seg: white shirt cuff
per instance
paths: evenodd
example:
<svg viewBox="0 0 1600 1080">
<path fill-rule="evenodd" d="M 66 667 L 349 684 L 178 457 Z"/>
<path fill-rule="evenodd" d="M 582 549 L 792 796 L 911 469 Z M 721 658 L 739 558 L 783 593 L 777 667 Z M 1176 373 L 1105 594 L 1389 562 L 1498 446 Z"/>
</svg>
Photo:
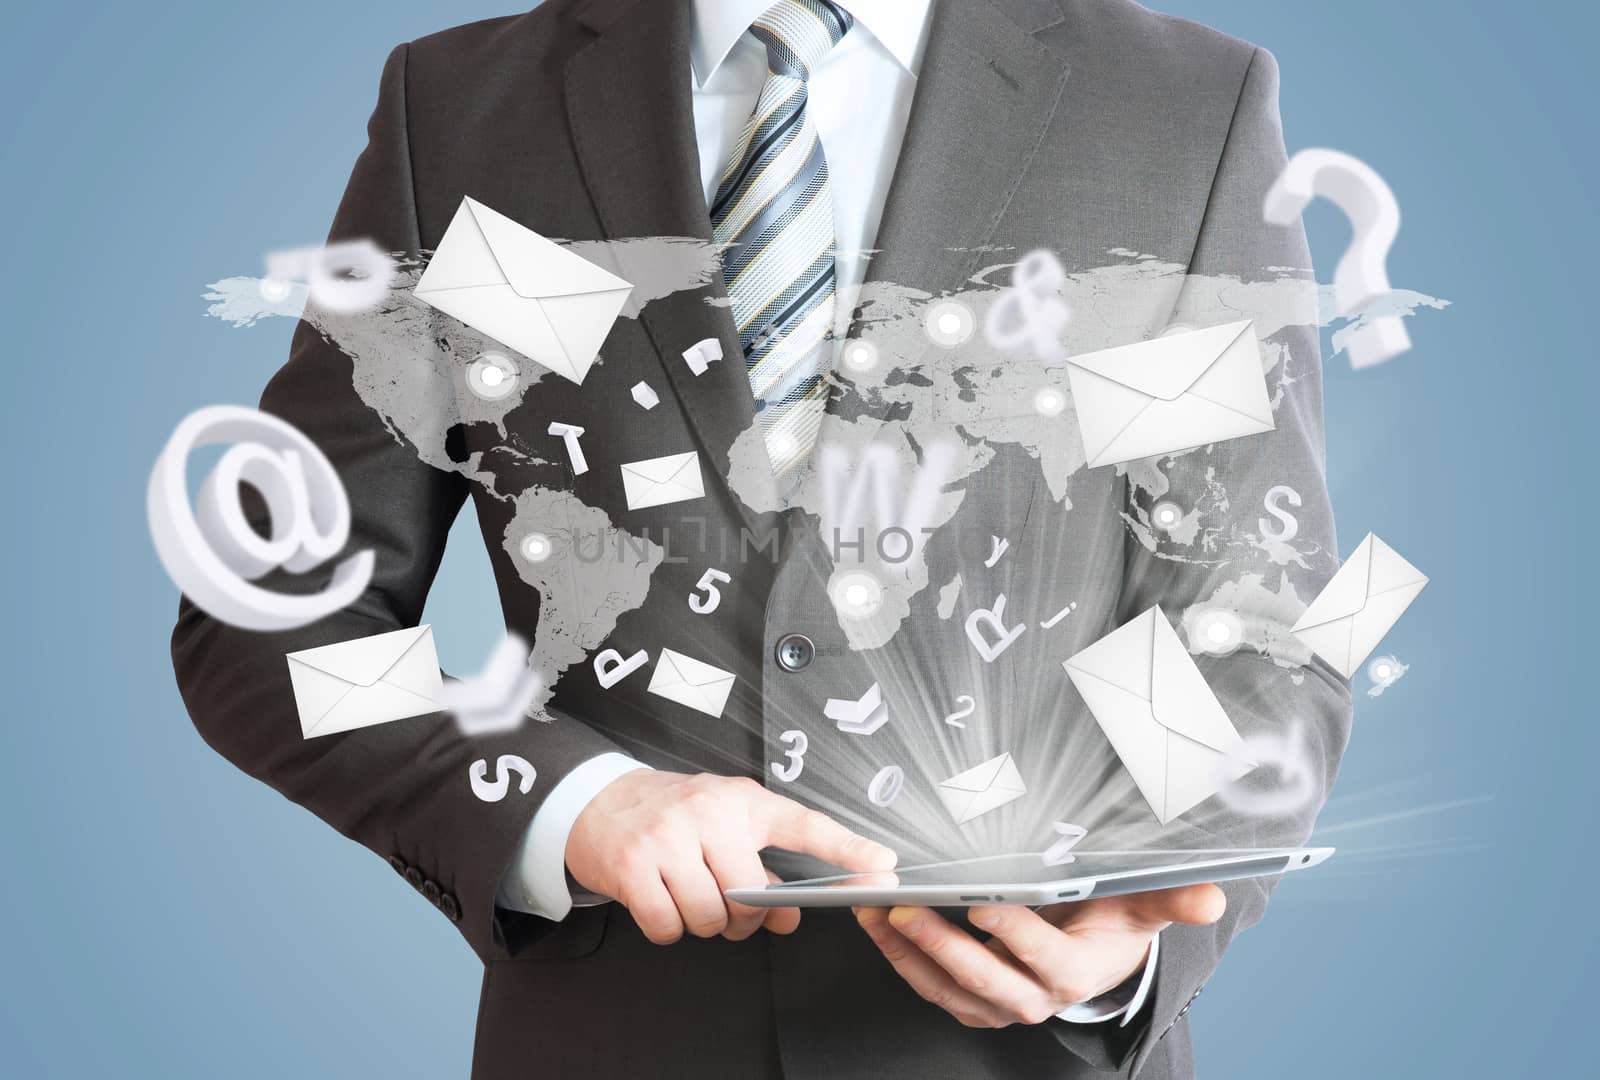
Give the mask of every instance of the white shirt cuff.
<svg viewBox="0 0 1600 1080">
<path fill-rule="evenodd" d="M 1152 938 L 1146 964 L 1137 984 L 1130 990 L 1128 982 L 1117 988 L 1091 1000 L 1073 1005 L 1056 1014 L 1057 1018 L 1070 1023 L 1086 1024 L 1103 1022 L 1122 1017 L 1119 1026 L 1127 1026 L 1140 1010 L 1148 996 L 1154 981 L 1159 949 L 1159 934 Z"/>
<path fill-rule="evenodd" d="M 565 861 L 565 847 L 576 818 L 600 791 L 621 775 L 647 766 L 621 753 L 607 752 L 579 764 L 556 784 L 534 815 L 516 855 L 498 889 L 496 901 L 501 908 L 537 915 L 555 921 L 565 918 L 575 903 L 568 888 Z M 592 906 L 606 901 L 596 897 L 578 906 Z"/>
</svg>

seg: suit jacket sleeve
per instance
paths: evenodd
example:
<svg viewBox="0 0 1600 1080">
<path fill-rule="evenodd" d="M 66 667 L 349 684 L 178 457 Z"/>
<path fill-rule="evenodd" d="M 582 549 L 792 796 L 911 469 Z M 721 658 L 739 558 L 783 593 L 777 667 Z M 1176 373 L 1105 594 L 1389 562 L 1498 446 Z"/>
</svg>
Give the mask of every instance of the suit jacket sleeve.
<svg viewBox="0 0 1600 1080">
<path fill-rule="evenodd" d="M 304 321 L 297 329 L 289 361 L 265 389 L 261 408 L 294 424 L 323 449 L 342 477 L 352 508 L 351 550 L 374 549 L 377 564 L 368 590 L 346 609 L 296 631 L 259 634 L 224 625 L 183 601 L 172 644 L 178 684 L 192 720 L 208 743 L 230 761 L 384 858 L 454 922 L 484 960 L 522 951 L 555 927 L 548 920 L 496 910 L 494 894 L 534 813 L 553 786 L 576 765 L 616 746 L 575 719 L 529 723 L 510 733 L 466 739 L 447 715 L 439 713 L 311 739 L 302 738 L 285 653 L 417 625 L 451 525 L 466 496 L 466 480 L 426 464 L 354 392 L 351 360 Z M 383 249 L 412 253 L 422 249 L 414 203 L 406 105 L 407 47 L 401 45 L 388 58 L 368 136 L 331 229 L 330 241 L 370 237 Z M 488 804 L 472 795 L 468 768 L 480 757 L 492 764 L 501 753 L 519 754 L 538 772 L 532 792 Z M 276 572 L 262 583 L 285 592 L 321 589 L 325 576 L 315 572 L 300 577 Z"/>
<path fill-rule="evenodd" d="M 1157 604 L 1176 624 L 1188 608 L 1231 592 L 1248 628 L 1246 644 L 1230 656 L 1196 658 L 1207 681 L 1241 735 L 1284 733 L 1293 722 L 1301 724 L 1314 794 L 1293 811 L 1258 817 L 1233 812 L 1218 799 L 1207 800 L 1160 832 L 1163 847 L 1295 846 L 1305 841 L 1335 776 L 1352 724 L 1349 685 L 1318 658 L 1298 667 L 1283 667 L 1248 642 L 1268 636 L 1286 651 L 1298 648 L 1289 631 L 1300 611 L 1333 575 L 1338 548 L 1325 482 L 1319 333 L 1315 323 L 1314 283 L 1305 279 L 1307 323 L 1269 331 L 1263 353 L 1278 356 L 1267 382 L 1276 399 L 1274 431 L 1179 455 L 1162 465 L 1173 499 L 1185 508 L 1208 507 L 1205 523 L 1255 534 L 1265 492 L 1274 485 L 1285 484 L 1302 496 L 1294 547 L 1314 553 L 1301 565 L 1278 566 L 1256 552 L 1246 559 L 1237 545 L 1204 554 L 1196 543 L 1189 562 L 1160 557 L 1136 535 L 1128 539 L 1118 624 Z M 1258 48 L 1250 59 L 1190 266 L 1190 276 L 1273 279 L 1273 268 L 1311 266 L 1303 228 L 1264 224 L 1261 208 L 1266 191 L 1287 162 L 1278 113 L 1278 72 L 1272 55 Z M 1119 1033 L 1107 1025 L 1086 1029 L 1057 1025 L 1057 1034 L 1068 1047 L 1099 1065 L 1133 1075 L 1185 1014 L 1235 935 L 1260 920 L 1276 878 L 1259 878 L 1225 884 L 1228 908 L 1220 923 L 1205 927 L 1174 926 L 1163 932 L 1154 993 L 1137 1021 Z M 1203 308 L 1198 291 L 1183 289 L 1171 321 L 1199 326 L 1225 321 Z M 1264 792 L 1284 779 L 1268 768 L 1247 776 L 1240 784 Z M 1238 588 L 1247 575 L 1260 575 L 1256 589 Z"/>
</svg>

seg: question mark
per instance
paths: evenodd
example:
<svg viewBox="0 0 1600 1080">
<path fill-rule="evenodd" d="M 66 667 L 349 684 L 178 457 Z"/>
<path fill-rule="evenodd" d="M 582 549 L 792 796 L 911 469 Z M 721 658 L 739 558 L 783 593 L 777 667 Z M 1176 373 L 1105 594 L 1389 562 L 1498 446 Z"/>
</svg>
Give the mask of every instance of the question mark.
<svg viewBox="0 0 1600 1080">
<path fill-rule="evenodd" d="M 1352 223 L 1353 240 L 1334 273 L 1334 294 L 1340 315 L 1351 316 L 1391 291 L 1385 263 L 1400 226 L 1400 211 L 1392 190 L 1377 172 L 1353 156 L 1329 149 L 1315 148 L 1297 152 L 1266 194 L 1263 213 L 1267 223 L 1290 225 L 1318 195 L 1326 198 L 1342 210 Z M 1409 350 L 1412 344 L 1400 316 L 1389 315 L 1369 318 L 1348 336 L 1346 346 L 1353 368 L 1374 366 Z"/>
</svg>

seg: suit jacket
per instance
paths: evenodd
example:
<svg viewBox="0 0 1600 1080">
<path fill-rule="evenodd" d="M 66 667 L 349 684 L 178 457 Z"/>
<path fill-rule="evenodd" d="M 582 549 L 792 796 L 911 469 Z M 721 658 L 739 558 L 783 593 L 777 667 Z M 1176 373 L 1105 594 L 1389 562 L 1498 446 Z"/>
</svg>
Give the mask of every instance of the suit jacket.
<svg viewBox="0 0 1600 1080">
<path fill-rule="evenodd" d="M 894 815 L 863 800 L 863 779 L 884 763 L 936 755 L 953 772 L 1009 750 L 1030 784 L 1063 805 L 1003 808 L 966 833 L 942 821 L 957 854 L 991 850 L 995 837 L 1075 812 L 1111 827 L 1150 816 L 1060 669 L 1061 660 L 1156 602 L 1175 614 L 1236 578 L 1225 560 L 1171 560 L 1127 522 L 1141 496 L 1123 469 L 1048 470 L 1028 448 L 998 443 L 949 528 L 1007 537 L 1015 553 L 990 570 L 936 537 L 926 549 L 928 579 L 892 640 L 876 649 L 853 649 L 825 595 L 829 569 L 812 520 L 752 507 L 722 479 L 754 409 L 721 282 L 674 293 L 617 322 L 582 387 L 548 376 L 497 426 L 462 422 L 450 431 L 450 457 L 494 475 L 494 488 L 429 463 L 354 392 L 350 357 L 307 324 L 261 403 L 314 438 L 339 469 L 353 504 L 352 546 L 378 552 L 371 588 L 347 609 L 298 631 L 258 635 L 222 625 L 185 603 L 172 648 L 183 697 L 202 736 L 230 760 L 382 857 L 455 924 L 486 965 L 473 1076 L 1012 1077 L 1192 1074 L 1186 1014 L 1233 935 L 1260 919 L 1271 882 L 1234 882 L 1219 925 L 1165 931 L 1154 993 L 1134 1023 L 968 1029 L 915 996 L 845 913 L 812 912 L 794 936 L 649 945 L 619 905 L 576 910 L 560 924 L 496 908 L 495 893 L 531 817 L 553 785 L 581 761 L 618 747 L 658 767 L 771 777 L 765 762 L 785 760 L 779 734 L 798 725 L 812 734 L 811 764 L 789 791 L 893 842 L 924 833 L 937 777 L 910 776 Z M 1192 281 L 1270 278 L 1269 267 L 1310 266 L 1301 231 L 1262 225 L 1260 200 L 1284 161 L 1272 57 L 1250 45 L 1121 0 L 949 0 L 939 3 L 867 286 L 912 288 L 934 298 L 966 288 L 999 249 L 1051 248 L 1077 273 L 1142 254 L 1177 271 L 1143 277 L 1116 299 L 1123 341 L 1151 335 L 1204 305 Z M 549 237 L 711 236 L 697 169 L 687 61 L 691 20 L 687 0 L 549 0 L 531 13 L 458 27 L 396 48 L 331 238 L 371 237 L 390 251 L 433 249 L 466 194 Z M 708 495 L 691 506 L 701 532 L 780 540 L 733 567 L 683 546 L 656 569 L 644 604 L 622 615 L 608 641 L 623 654 L 669 647 L 735 673 L 737 688 L 717 721 L 647 693 L 640 673 L 605 691 L 580 662 L 557 685 L 550 722 L 468 739 L 438 714 L 306 741 L 301 739 L 283 654 L 418 623 L 452 520 L 470 497 L 494 568 L 506 624 L 531 640 L 539 630 L 540 596 L 517 566 L 518 491 L 569 490 L 637 535 L 684 540 L 684 505 L 626 509 L 619 464 L 692 449 L 702 455 Z M 1349 688 L 1321 663 L 1287 671 L 1248 649 L 1200 664 L 1241 731 L 1302 717 L 1318 792 L 1308 807 L 1269 824 L 1212 807 L 1160 833 L 1167 846 L 1237 846 L 1304 839 L 1349 733 Z M 1160 481 L 1188 505 L 1224 484 L 1235 505 L 1254 508 L 1269 485 L 1288 482 L 1302 495 L 1301 536 L 1336 551 L 1324 485 L 1316 329 L 1288 325 L 1275 338 L 1299 366 L 1279 387 L 1276 431 L 1163 461 Z M 938 616 L 935 592 L 962 571 L 962 615 L 1006 591 L 1032 624 L 1074 599 L 1073 615 L 1049 634 L 1030 629 L 998 664 L 977 664 L 956 617 Z M 847 431 L 871 422 L 914 442 L 942 424 L 971 448 L 985 441 L 937 408 L 907 416 L 840 380 L 830 419 Z M 878 680 L 895 716 L 869 754 L 828 734 L 824 699 L 857 696 Z M 532 792 L 489 805 L 472 796 L 466 778 L 471 761 L 516 752 L 538 768 Z M 574 477 L 560 453 L 514 456 L 507 446 L 544 446 L 553 419 L 584 424 L 589 471 Z M 732 570 L 719 610 L 700 618 L 684 602 L 708 565 Z M 962 692 L 1016 715 L 972 718 L 965 733 L 937 722 Z M 816 661 L 798 673 L 777 664 L 774 643 L 796 631 L 816 642 Z M 695 378 L 677 354 L 702 337 L 720 338 L 726 359 Z M 626 397 L 641 377 L 663 390 L 661 406 L 642 414 Z M 1284 639 L 1293 610 L 1265 628 Z M 876 315 L 866 301 L 858 328 L 871 333 Z M 924 359 L 901 338 L 902 363 Z M 282 576 L 285 591 L 317 585 Z"/>
</svg>

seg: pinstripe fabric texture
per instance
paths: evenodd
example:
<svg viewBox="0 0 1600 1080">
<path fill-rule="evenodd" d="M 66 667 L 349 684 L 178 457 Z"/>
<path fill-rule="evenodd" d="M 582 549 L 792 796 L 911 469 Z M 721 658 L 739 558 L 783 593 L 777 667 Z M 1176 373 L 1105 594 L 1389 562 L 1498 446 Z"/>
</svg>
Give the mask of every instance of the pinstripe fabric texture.
<svg viewBox="0 0 1600 1080">
<path fill-rule="evenodd" d="M 710 208 L 714 239 L 724 245 L 723 271 L 766 445 L 776 473 L 782 476 L 810 454 L 828 395 L 823 376 L 829 363 L 835 307 L 834 221 L 827 162 L 806 108 L 809 71 L 840 41 L 851 25 L 850 15 L 828 0 L 780 0 L 752 24 L 751 33 L 767 47 L 769 74 L 720 180 Z"/>
</svg>

